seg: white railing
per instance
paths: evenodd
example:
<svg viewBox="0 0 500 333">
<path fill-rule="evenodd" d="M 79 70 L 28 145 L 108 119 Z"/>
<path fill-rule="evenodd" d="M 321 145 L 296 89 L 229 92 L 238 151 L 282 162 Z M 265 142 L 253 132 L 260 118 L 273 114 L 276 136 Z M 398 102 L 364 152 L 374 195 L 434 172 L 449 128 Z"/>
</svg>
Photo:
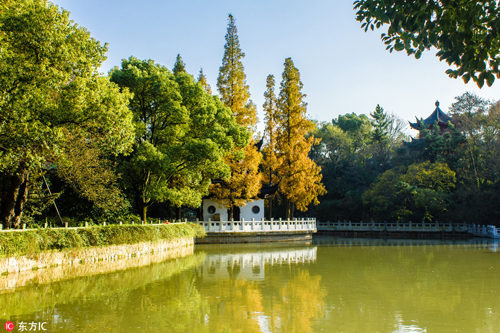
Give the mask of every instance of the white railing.
<svg viewBox="0 0 500 333">
<path fill-rule="evenodd" d="M 456 224 L 452 223 L 432 222 L 417 222 L 419 223 L 411 222 L 363 222 L 339 221 L 337 222 L 317 222 L 317 229 L 320 231 L 336 231 L 334 230 L 343 231 L 429 231 L 427 232 L 436 231 L 445 231 L 449 232 L 454 231 L 468 231 L 468 226 L 464 223 Z"/>
<path fill-rule="evenodd" d="M 264 232 L 287 231 L 311 231 L 315 232 L 317 230 L 316 225 L 316 218 L 307 218 L 309 219 L 277 220 L 263 220 L 257 221 L 253 219 L 249 221 L 242 220 L 240 221 L 211 221 L 210 219 L 207 221 L 197 221 L 198 224 L 204 227 L 207 233 L 217 233 L 226 232 L 230 233 L 239 232 Z"/>
<path fill-rule="evenodd" d="M 493 225 L 486 225 L 488 226 L 472 224 L 468 226 L 468 232 L 474 235 L 475 236 L 481 237 L 500 238 L 500 228 L 496 227 Z"/>
</svg>

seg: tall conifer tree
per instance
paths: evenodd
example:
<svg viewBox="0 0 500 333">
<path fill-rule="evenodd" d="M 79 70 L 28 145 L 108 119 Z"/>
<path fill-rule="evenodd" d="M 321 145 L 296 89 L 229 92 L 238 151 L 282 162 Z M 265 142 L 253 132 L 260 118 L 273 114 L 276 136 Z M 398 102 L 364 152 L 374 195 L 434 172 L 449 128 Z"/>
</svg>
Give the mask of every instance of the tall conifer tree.
<svg viewBox="0 0 500 333">
<path fill-rule="evenodd" d="M 373 118 L 373 123 L 374 129 L 371 134 L 371 139 L 372 143 L 376 143 L 385 145 L 388 144 L 389 138 L 389 129 L 390 121 L 387 116 L 387 115 L 384 111 L 384 109 L 377 104 L 375 111 L 369 115 Z"/>
<path fill-rule="evenodd" d="M 278 159 L 276 153 L 276 135 L 277 129 L 276 125 L 277 111 L 277 99 L 275 93 L 275 80 L 274 75 L 268 75 L 266 82 L 266 90 L 264 94 L 265 100 L 263 107 L 265 115 L 264 122 L 265 120 L 265 146 L 263 150 L 264 156 L 265 156 L 263 164 L 263 180 L 264 184 L 272 185 L 277 183 L 279 179 L 276 173 L 278 166 Z M 270 195 L 268 199 L 269 203 L 269 219 L 272 219 L 272 209 L 273 195 Z"/>
<path fill-rule="evenodd" d="M 225 37 L 226 43 L 224 47 L 225 51 L 223 56 L 222 65 L 219 69 L 219 74 L 217 82 L 217 86 L 222 100 L 226 107 L 230 107 L 236 117 L 237 123 L 245 126 L 253 131 L 257 121 L 257 114 L 255 106 L 250 99 L 249 87 L 246 83 L 246 76 L 242 62 L 245 55 L 241 50 L 234 18 L 229 14 L 227 33 Z"/>
<path fill-rule="evenodd" d="M 384 109 L 377 104 L 375 111 L 369 115 L 373 118 L 372 125 L 373 123 L 373 130 L 370 134 L 370 137 L 374 155 L 375 167 L 377 173 L 381 172 L 386 168 L 388 164 L 389 154 L 389 129 L 390 121 L 384 111 Z"/>
<path fill-rule="evenodd" d="M 300 74 L 290 57 L 285 62 L 277 105 L 278 111 L 276 119 L 278 127 L 276 145 L 278 153 L 279 163 L 278 173 L 282 178 L 279 191 L 284 194 L 287 200 L 286 218 L 293 218 L 294 209 L 295 205 L 300 211 L 305 211 L 310 203 L 319 204 L 318 196 L 327 193 L 321 181 L 322 177 L 320 173 L 321 169 L 308 156 L 311 146 L 318 140 L 311 136 L 306 139 L 306 134 L 312 130 L 313 126 L 312 122 L 306 119 L 306 104 L 303 100 L 305 96 L 302 92 L 303 85 L 300 79 Z"/>
<path fill-rule="evenodd" d="M 186 72 L 185 65 L 179 53 L 176 58 L 176 61 L 174 65 L 173 70 L 174 75 L 178 75 L 180 73 Z"/>
<path fill-rule="evenodd" d="M 205 74 L 204 75 L 203 70 L 201 67 L 199 74 L 198 79 L 197 77 L 197 82 L 201 84 L 206 92 L 210 95 L 212 95 L 211 87 L 208 83 Z"/>
<path fill-rule="evenodd" d="M 227 33 L 225 37 L 224 54 L 217 82 L 217 86 L 223 103 L 232 110 L 238 124 L 246 127 L 251 134 L 253 134 L 257 120 L 256 108 L 250 99 L 249 87 L 246 83 L 246 78 L 242 61 L 245 55 L 241 50 L 234 18 L 229 14 Z M 232 175 L 228 181 L 214 184 L 210 188 L 211 198 L 228 208 L 228 219 L 233 218 L 234 207 L 244 206 L 246 202 L 256 199 L 260 191 L 262 176 L 258 169 L 263 155 L 256 149 L 254 140 L 251 140 L 249 145 L 242 149 L 235 148 L 231 157 L 226 157 L 226 163 L 230 166 Z"/>
</svg>

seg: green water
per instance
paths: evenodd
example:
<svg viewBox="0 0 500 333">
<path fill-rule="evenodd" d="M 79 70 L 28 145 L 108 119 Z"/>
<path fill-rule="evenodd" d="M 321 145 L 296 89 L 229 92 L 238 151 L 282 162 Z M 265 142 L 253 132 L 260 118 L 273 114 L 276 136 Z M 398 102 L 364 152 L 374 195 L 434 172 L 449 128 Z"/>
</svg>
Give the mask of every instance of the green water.
<svg viewBox="0 0 500 333">
<path fill-rule="evenodd" d="M 500 332 L 500 248 L 497 243 L 482 241 L 460 242 L 418 241 L 350 240 L 316 236 L 312 243 L 283 243 L 255 245 L 212 245 L 196 246 L 194 255 L 143 267 L 92 276 L 86 276 L 48 284 L 29 285 L 0 293 L 0 332 L 7 318 L 17 324 L 15 332 L 19 332 L 19 323 L 44 322 L 49 332 L 364 332 Z"/>
</svg>

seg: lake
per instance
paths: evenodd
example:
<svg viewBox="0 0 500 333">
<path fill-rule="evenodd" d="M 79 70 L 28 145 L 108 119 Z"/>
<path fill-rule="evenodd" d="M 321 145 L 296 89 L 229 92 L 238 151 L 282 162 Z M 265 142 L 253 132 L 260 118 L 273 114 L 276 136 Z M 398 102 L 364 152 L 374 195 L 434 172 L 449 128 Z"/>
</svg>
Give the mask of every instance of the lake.
<svg viewBox="0 0 500 333">
<path fill-rule="evenodd" d="M 49 281 L 41 275 L 21 283 L 8 276 L 0 276 L 5 289 L 0 291 L 0 323 L 10 320 L 17 326 L 13 332 L 24 331 L 53 332 L 346 332 L 497 332 L 500 326 L 500 249 L 497 241 L 476 239 L 468 241 L 444 241 L 347 239 L 315 235 L 312 242 L 259 244 L 199 245 L 175 259 L 160 260 L 141 267 L 125 268 L 106 273 L 91 270 Z"/>
</svg>

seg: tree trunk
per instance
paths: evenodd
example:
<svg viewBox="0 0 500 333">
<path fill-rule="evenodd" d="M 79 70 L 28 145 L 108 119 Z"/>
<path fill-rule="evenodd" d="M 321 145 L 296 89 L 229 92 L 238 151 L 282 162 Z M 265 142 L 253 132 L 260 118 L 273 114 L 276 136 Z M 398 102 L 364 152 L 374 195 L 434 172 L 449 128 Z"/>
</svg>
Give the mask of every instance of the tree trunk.
<svg viewBox="0 0 500 333">
<path fill-rule="evenodd" d="M 181 211 L 181 207 L 176 206 L 176 220 L 180 221 L 182 217 L 181 215 L 182 209 Z"/>
<path fill-rule="evenodd" d="M 288 198 L 286 200 L 286 219 L 289 220 L 290 218 L 290 202 Z"/>
<path fill-rule="evenodd" d="M 286 217 L 286 218 L 291 220 L 295 217 L 293 217 L 294 213 L 294 203 L 287 199 Z"/>
<path fill-rule="evenodd" d="M 18 228 L 21 220 L 23 206 L 27 199 L 28 191 L 28 183 L 29 173 L 22 162 L 17 171 L 14 175 L 9 176 L 9 184 L 5 193 L 2 199 L 2 206 L 0 212 L 1 223 L 5 229 L 13 228 Z"/>
<path fill-rule="evenodd" d="M 273 196 L 274 195 L 270 195 L 268 196 L 269 210 L 269 221 L 273 218 L 272 212 Z"/>
<path fill-rule="evenodd" d="M 13 218 L 13 227 L 18 229 L 20 225 L 23 212 L 23 208 L 28 198 L 28 196 L 29 174 L 27 174 L 23 183 L 21 184 L 17 198 L 15 208 L 15 214 Z"/>
<path fill-rule="evenodd" d="M 233 215 L 234 211 L 234 206 L 231 206 L 228 210 L 228 221 L 230 221 L 233 219 L 234 213 Z"/>
<path fill-rule="evenodd" d="M 147 204 L 143 202 L 142 205 L 142 224 L 146 224 L 147 222 L 147 214 L 148 206 Z"/>
</svg>

